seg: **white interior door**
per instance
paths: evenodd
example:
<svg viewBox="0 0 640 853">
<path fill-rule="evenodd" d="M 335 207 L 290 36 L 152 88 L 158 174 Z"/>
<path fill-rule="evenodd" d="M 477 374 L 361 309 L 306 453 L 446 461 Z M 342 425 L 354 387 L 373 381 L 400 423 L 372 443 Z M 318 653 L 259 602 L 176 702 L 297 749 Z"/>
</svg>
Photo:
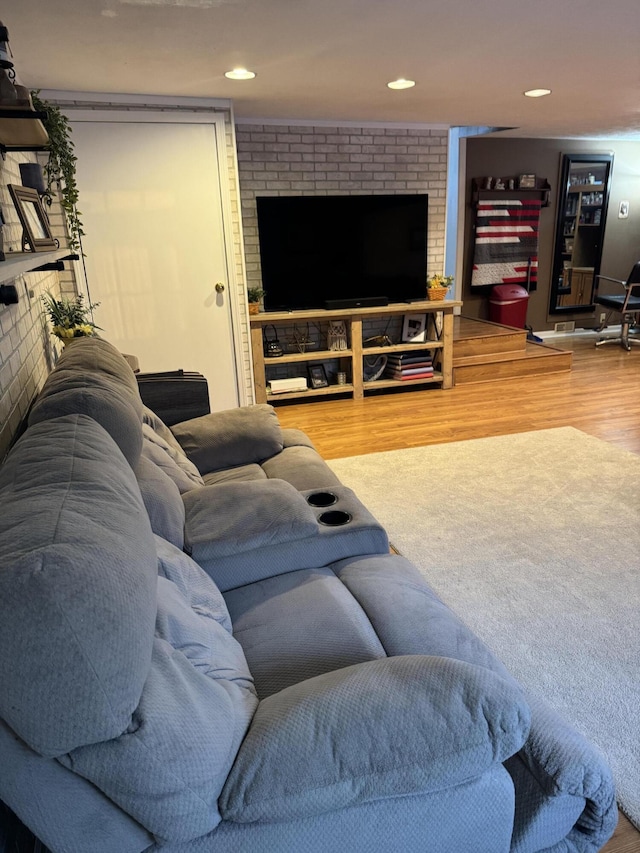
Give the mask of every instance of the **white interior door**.
<svg viewBox="0 0 640 853">
<path fill-rule="evenodd" d="M 101 303 L 94 320 L 103 330 L 102 334 L 122 352 L 137 355 L 142 373 L 182 369 L 201 372 L 208 380 L 212 410 L 236 407 L 239 401 L 224 234 L 216 133 L 222 132 L 213 120 L 209 123 L 177 123 L 145 119 L 132 120 L 131 113 L 125 121 L 72 121 L 77 167 L 79 205 L 86 235 L 83 239 L 88 290 L 92 301 Z"/>
</svg>

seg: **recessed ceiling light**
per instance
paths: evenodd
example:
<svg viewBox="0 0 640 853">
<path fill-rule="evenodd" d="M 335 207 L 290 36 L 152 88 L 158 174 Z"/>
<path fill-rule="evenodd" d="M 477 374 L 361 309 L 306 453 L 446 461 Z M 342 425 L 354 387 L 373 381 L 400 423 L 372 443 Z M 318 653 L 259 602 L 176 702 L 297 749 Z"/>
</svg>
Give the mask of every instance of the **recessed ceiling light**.
<svg viewBox="0 0 640 853">
<path fill-rule="evenodd" d="M 534 89 L 531 89 L 524 92 L 523 94 L 528 97 L 535 98 L 542 97 L 551 94 L 552 90 L 545 88 L 538 88 Z"/>
<path fill-rule="evenodd" d="M 255 78 L 256 76 L 255 72 L 250 71 L 244 68 L 234 68 L 233 70 L 225 72 L 224 76 L 229 79 L 238 80 L 247 80 Z"/>
<path fill-rule="evenodd" d="M 387 84 L 388 87 L 395 90 L 399 90 L 411 88 L 416 85 L 415 81 L 402 78 L 398 79 Z"/>
</svg>

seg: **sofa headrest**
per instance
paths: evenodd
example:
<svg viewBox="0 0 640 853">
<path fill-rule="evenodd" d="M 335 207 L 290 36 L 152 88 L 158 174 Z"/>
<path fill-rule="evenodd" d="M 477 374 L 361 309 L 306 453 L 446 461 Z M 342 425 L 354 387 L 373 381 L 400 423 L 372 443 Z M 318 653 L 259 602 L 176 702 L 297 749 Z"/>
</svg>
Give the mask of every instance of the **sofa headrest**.
<svg viewBox="0 0 640 853">
<path fill-rule="evenodd" d="M 105 340 L 87 337 L 79 339 L 68 346 L 60 358 L 56 367 L 48 377 L 29 415 L 29 424 L 31 425 L 69 414 L 85 414 L 97 421 L 112 437 L 132 467 L 136 465 L 142 449 L 142 421 L 143 407 L 133 371 L 118 350 Z"/>
<path fill-rule="evenodd" d="M 106 431 L 86 415 L 69 415 L 30 427 L 10 453 L 0 472 L 0 715 L 31 748 L 43 755 L 58 756 L 80 746 L 114 738 L 128 728 L 150 668 L 156 609 L 157 559 L 154 539 L 134 473 Z"/>
</svg>

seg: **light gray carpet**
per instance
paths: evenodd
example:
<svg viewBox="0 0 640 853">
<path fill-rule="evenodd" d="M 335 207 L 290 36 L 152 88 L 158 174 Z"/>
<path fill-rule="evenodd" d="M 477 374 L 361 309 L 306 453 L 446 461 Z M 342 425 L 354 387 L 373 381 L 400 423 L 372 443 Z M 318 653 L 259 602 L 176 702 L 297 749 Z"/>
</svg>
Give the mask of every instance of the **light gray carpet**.
<svg viewBox="0 0 640 853">
<path fill-rule="evenodd" d="M 640 457 L 569 427 L 331 460 L 330 465 L 345 484 L 351 487 L 386 528 L 395 547 L 417 565 L 440 596 L 496 653 L 524 686 L 542 696 L 606 754 L 616 779 L 619 805 L 640 829 Z"/>
</svg>

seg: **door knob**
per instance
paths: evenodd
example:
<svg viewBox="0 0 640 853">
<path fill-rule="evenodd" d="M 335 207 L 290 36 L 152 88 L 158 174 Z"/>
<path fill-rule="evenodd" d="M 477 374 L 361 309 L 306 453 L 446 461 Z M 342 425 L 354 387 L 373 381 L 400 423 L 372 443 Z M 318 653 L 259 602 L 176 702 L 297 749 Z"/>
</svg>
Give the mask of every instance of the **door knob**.
<svg viewBox="0 0 640 853">
<path fill-rule="evenodd" d="M 215 285 L 215 289 L 217 293 L 223 293 L 225 289 L 224 283 L 218 282 Z"/>
</svg>

